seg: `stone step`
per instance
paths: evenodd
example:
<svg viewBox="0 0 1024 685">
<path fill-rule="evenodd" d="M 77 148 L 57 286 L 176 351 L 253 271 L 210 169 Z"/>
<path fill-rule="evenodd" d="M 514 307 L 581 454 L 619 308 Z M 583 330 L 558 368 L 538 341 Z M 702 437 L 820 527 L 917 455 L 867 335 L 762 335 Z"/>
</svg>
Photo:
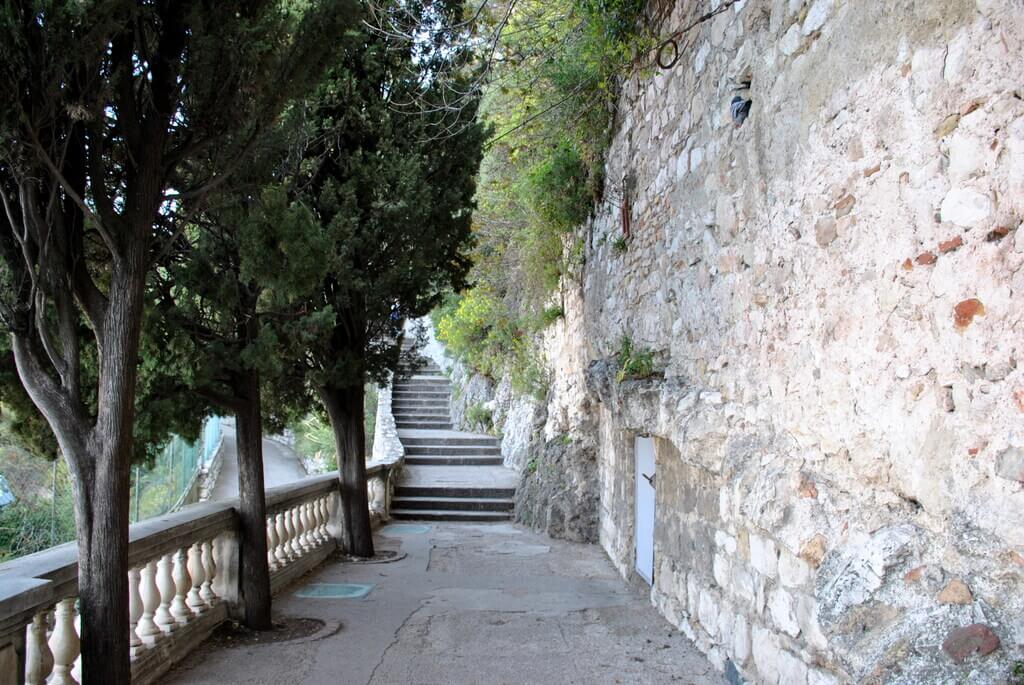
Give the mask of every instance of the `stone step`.
<svg viewBox="0 0 1024 685">
<path fill-rule="evenodd" d="M 405 422 L 396 418 L 396 427 L 400 429 L 421 430 L 450 430 L 453 425 L 449 422 L 433 422 L 429 423 L 425 422 Z"/>
<path fill-rule="evenodd" d="M 406 444 L 402 441 L 405 446 L 407 455 L 472 456 L 501 456 L 501 449 L 497 446 L 435 446 L 413 445 Z"/>
<path fill-rule="evenodd" d="M 430 406 L 413 406 L 409 407 L 399 407 L 401 408 L 392 407 L 393 414 L 404 414 L 435 415 L 441 415 L 448 416 L 449 410 L 447 406 L 440 406 L 436 407 Z"/>
<path fill-rule="evenodd" d="M 446 415 L 442 416 L 434 415 L 421 416 L 413 415 L 396 415 L 396 424 L 401 423 L 445 423 L 452 424 L 450 417 Z"/>
<path fill-rule="evenodd" d="M 503 460 L 501 457 L 479 456 L 444 456 L 422 455 L 407 455 L 405 458 L 405 464 L 412 466 L 499 466 L 503 465 Z"/>
<path fill-rule="evenodd" d="M 444 521 L 477 522 L 503 522 L 511 519 L 511 512 L 458 511 L 454 510 L 417 510 L 395 509 L 390 513 L 394 519 L 403 520 Z"/>
<path fill-rule="evenodd" d="M 394 389 L 408 388 L 431 387 L 439 386 L 447 388 L 450 384 L 446 378 L 442 378 L 419 376 L 414 377 L 401 380 L 393 385 Z"/>
<path fill-rule="evenodd" d="M 515 503 L 512 498 L 471 498 L 449 497 L 395 497 L 392 501 L 395 509 L 427 511 L 432 510 L 481 511 L 513 511 Z"/>
<path fill-rule="evenodd" d="M 421 375 L 437 373 L 438 374 L 443 374 L 442 370 L 439 366 L 432 362 L 428 363 L 421 363 L 405 365 L 405 363 L 399 367 L 399 371 L 416 375 Z"/>
<path fill-rule="evenodd" d="M 396 485 L 394 497 L 434 497 L 479 499 L 483 498 L 498 499 L 512 499 L 515 495 L 515 488 L 471 487 L 444 485 Z"/>
<path fill-rule="evenodd" d="M 450 391 L 447 390 L 415 391 L 402 390 L 393 392 L 392 396 L 394 401 L 396 399 L 402 400 L 409 399 L 409 400 L 420 399 L 446 399 L 450 397 Z"/>
<path fill-rule="evenodd" d="M 406 447 L 421 446 L 471 446 L 494 447 L 499 446 L 500 442 L 497 438 L 487 437 L 408 437 L 401 440 Z"/>
<path fill-rule="evenodd" d="M 441 405 L 405 405 L 397 407 L 392 406 L 392 412 L 396 414 L 400 413 L 409 414 L 428 414 L 435 415 L 439 413 L 448 414 L 449 408 L 446 403 Z"/>
<path fill-rule="evenodd" d="M 406 398 L 396 399 L 392 397 L 391 402 L 392 409 L 396 406 L 448 406 L 450 401 L 442 397 L 435 397 L 427 399 L 412 399 Z"/>
</svg>

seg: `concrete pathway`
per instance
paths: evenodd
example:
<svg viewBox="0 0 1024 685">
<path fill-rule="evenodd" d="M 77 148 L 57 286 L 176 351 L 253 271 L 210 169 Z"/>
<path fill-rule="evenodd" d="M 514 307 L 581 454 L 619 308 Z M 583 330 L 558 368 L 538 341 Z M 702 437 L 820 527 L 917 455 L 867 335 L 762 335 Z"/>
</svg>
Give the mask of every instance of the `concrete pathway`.
<svg viewBox="0 0 1024 685">
<path fill-rule="evenodd" d="M 657 614 L 646 597 L 626 586 L 597 546 L 559 542 L 510 524 L 432 523 L 396 523 L 379 531 L 378 548 L 404 551 L 409 556 L 393 563 L 359 564 L 330 561 L 278 596 L 274 605 L 278 616 L 311 617 L 343 624 L 338 632 L 313 641 L 232 647 L 204 646 L 167 677 L 166 684 L 254 684 L 411 685 L 638 684 L 723 685 L 724 680 L 695 648 Z M 363 599 L 302 599 L 295 593 L 313 583 L 360 583 L 374 586 Z"/>
<path fill-rule="evenodd" d="M 269 488 L 293 482 L 308 477 L 307 473 L 293 450 L 276 440 L 265 437 L 262 442 L 263 450 L 265 487 Z M 238 464 L 235 427 L 233 421 L 222 421 L 223 449 L 223 463 L 210 499 L 217 500 L 238 497 Z"/>
</svg>

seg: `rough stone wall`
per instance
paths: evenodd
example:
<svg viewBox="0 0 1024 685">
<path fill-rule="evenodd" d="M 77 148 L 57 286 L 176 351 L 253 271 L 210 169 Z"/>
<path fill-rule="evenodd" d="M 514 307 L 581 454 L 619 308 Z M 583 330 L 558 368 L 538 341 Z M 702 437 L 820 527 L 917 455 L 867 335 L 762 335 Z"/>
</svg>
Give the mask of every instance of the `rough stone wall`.
<svg viewBox="0 0 1024 685">
<path fill-rule="evenodd" d="M 581 430 L 578 424 L 573 434 L 558 432 L 549 435 L 547 430 L 555 427 L 557 422 L 548 420 L 547 406 L 531 397 L 514 394 L 507 375 L 496 384 L 478 374 L 474 374 L 459 362 L 454 362 L 450 375 L 453 386 L 451 413 L 454 428 L 477 432 L 481 428 L 467 418 L 467 409 L 474 405 L 484 406 L 492 412 L 493 430 L 500 438 L 504 465 L 519 472 L 521 477 L 515 496 L 515 520 L 554 537 L 579 542 L 598 542 L 598 501 L 596 443 L 592 431 Z"/>
<path fill-rule="evenodd" d="M 729 675 L 753 683 L 1006 683 L 1015 660 L 1024 660 L 1024 315 L 1024 4 L 1017 0 L 809 0 L 746 0 L 684 37 L 674 69 L 634 77 L 624 89 L 607 168 L 608 200 L 586 231 L 586 265 L 580 283 L 564 283 L 566 319 L 551 327 L 544 344 L 553 377 L 543 436 L 594 444 L 600 542 L 625 576 L 633 575 L 633 440 L 638 433 L 656 436 L 657 480 L 654 603 Z M 664 361 L 662 378 L 616 382 L 611 359 L 623 334 Z M 728 109 L 737 83 L 749 78 L 752 111 L 739 129 Z M 663 35 L 689 23 L 706 6 L 674 2 Z M 631 206 L 633 236 L 624 252 L 615 246 L 621 204 Z M 965 649 L 987 650 L 1000 643 L 990 655 L 962 658 Z"/>
</svg>

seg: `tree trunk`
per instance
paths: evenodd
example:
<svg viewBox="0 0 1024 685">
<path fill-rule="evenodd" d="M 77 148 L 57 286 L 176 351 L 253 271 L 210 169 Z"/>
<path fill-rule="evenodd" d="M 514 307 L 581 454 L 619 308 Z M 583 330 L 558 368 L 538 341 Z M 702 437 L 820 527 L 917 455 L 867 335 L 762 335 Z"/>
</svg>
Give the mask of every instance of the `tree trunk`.
<svg viewBox="0 0 1024 685">
<path fill-rule="evenodd" d="M 78 594 L 81 617 L 81 646 L 83 683 L 129 683 L 130 677 L 128 590 L 127 575 L 129 543 L 128 535 L 130 490 L 129 459 L 110 450 L 96 459 L 96 466 L 76 490 L 76 516 L 79 556 Z"/>
<path fill-rule="evenodd" d="M 341 388 L 331 387 L 320 388 L 320 395 L 328 413 L 337 448 L 342 501 L 343 527 L 342 547 L 346 553 L 361 557 L 373 557 L 374 550 L 368 502 L 365 447 L 364 387 L 360 385 Z"/>
<path fill-rule="evenodd" d="M 241 528 L 240 572 L 241 590 L 245 625 L 252 630 L 268 630 L 272 628 L 271 615 L 271 595 L 266 536 L 266 510 L 262 442 L 261 402 L 258 371 L 248 370 L 240 374 L 237 394 L 242 400 L 242 405 L 236 414 L 236 436 L 239 476 L 239 512 Z"/>
</svg>

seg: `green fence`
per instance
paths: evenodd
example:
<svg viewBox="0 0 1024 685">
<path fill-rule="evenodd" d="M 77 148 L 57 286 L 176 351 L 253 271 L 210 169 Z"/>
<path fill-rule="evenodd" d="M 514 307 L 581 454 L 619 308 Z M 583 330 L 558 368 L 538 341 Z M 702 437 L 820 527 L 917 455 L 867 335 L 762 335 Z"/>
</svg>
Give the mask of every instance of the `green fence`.
<svg viewBox="0 0 1024 685">
<path fill-rule="evenodd" d="M 156 458 L 151 468 L 147 469 L 136 467 L 133 473 L 131 513 L 132 520 L 136 521 L 166 513 L 175 507 L 192 487 L 199 469 L 210 461 L 220 441 L 220 417 L 209 417 L 204 423 L 202 434 L 196 442 L 188 442 L 177 436 L 173 437 Z"/>
</svg>

